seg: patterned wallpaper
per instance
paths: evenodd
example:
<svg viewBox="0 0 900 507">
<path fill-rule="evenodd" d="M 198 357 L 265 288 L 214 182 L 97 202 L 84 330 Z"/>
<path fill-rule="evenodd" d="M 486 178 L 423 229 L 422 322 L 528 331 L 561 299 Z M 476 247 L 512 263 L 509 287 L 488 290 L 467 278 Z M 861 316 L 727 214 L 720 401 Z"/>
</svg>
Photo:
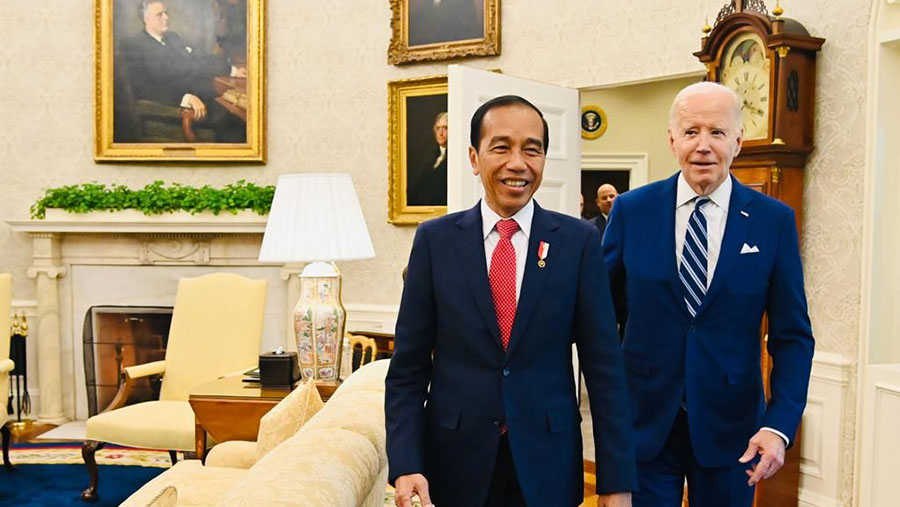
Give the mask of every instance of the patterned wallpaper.
<svg viewBox="0 0 900 507">
<path fill-rule="evenodd" d="M 414 230 L 387 224 L 387 117 L 386 84 L 389 80 L 445 73 L 446 65 L 426 64 L 395 68 L 386 64 L 390 13 L 387 0 L 268 0 L 268 163 L 263 166 L 224 165 L 96 164 L 92 161 L 93 73 L 93 2 L 82 0 L 6 0 L 0 22 L 0 98 L 6 128 L 0 129 L 0 218 L 26 218 L 29 206 L 46 187 L 94 180 L 139 186 L 156 179 L 194 184 L 223 184 L 240 179 L 273 184 L 281 173 L 297 171 L 348 171 L 353 174 L 378 258 L 345 264 L 345 302 L 396 305 L 401 291 L 400 272 L 406 261 Z M 813 323 L 820 349 L 855 357 L 859 306 L 865 86 L 869 0 L 820 3 L 814 0 L 783 1 L 787 16 L 801 20 L 812 34 L 828 38 L 819 58 L 817 147 L 808 167 L 803 251 Z M 701 69 L 691 53 L 699 48 L 700 28 L 708 15 L 712 20 L 725 0 L 616 2 L 591 0 L 502 0 L 502 56 L 467 60 L 467 65 L 574 87 L 586 87 L 677 75 Z M 33 282 L 25 277 L 31 247 L 27 240 L 0 222 L 0 271 L 13 271 L 16 299 L 34 298 Z"/>
</svg>

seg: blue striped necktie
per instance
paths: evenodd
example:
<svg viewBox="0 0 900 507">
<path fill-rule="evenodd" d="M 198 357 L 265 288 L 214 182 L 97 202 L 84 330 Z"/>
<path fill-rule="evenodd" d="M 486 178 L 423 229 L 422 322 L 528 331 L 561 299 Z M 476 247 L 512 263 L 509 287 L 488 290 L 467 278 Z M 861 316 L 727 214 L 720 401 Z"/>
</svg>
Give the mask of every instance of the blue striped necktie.
<svg viewBox="0 0 900 507">
<path fill-rule="evenodd" d="M 690 314 L 694 317 L 699 309 L 707 292 L 708 278 L 707 268 L 708 264 L 708 239 L 706 218 L 701 208 L 711 200 L 707 197 L 696 198 L 694 209 L 690 216 L 686 230 L 679 271 L 679 277 L 684 288 L 684 300 Z"/>
</svg>

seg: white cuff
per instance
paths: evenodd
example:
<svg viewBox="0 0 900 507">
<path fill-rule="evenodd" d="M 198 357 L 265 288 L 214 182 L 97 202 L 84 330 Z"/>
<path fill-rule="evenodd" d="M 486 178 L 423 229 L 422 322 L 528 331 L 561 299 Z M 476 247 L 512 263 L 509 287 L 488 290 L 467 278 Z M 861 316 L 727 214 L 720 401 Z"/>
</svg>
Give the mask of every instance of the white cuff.
<svg viewBox="0 0 900 507">
<path fill-rule="evenodd" d="M 180 107 L 190 109 L 191 107 L 190 103 L 189 102 L 189 98 L 191 94 L 185 94 L 182 99 L 180 105 Z"/>
<path fill-rule="evenodd" d="M 779 431 L 775 429 L 768 427 L 761 427 L 760 430 L 765 430 L 773 433 L 781 437 L 785 442 L 785 447 L 789 446 L 790 444 L 790 440 L 786 435 Z"/>
<path fill-rule="evenodd" d="M 230 77 L 237 77 L 238 73 L 238 69 L 236 66 L 232 65 L 231 66 Z"/>
</svg>

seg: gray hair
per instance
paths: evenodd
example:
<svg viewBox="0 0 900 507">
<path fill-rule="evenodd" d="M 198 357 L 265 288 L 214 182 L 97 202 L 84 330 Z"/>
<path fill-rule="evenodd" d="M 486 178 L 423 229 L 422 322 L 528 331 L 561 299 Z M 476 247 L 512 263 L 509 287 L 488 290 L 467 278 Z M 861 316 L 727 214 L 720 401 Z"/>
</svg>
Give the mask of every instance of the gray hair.
<svg viewBox="0 0 900 507">
<path fill-rule="evenodd" d="M 150 5 L 157 3 L 165 4 L 165 0 L 142 0 L 139 4 L 139 15 L 141 20 L 143 21 L 146 15 Z"/>
<path fill-rule="evenodd" d="M 441 119 L 447 117 L 449 112 L 443 111 L 439 113 L 438 113 L 434 120 L 433 125 L 433 127 L 437 125 L 437 124 Z"/>
<path fill-rule="evenodd" d="M 740 98 L 733 90 L 719 83 L 707 81 L 703 81 L 689 85 L 681 90 L 674 99 L 669 112 L 669 127 L 673 126 L 682 102 L 687 98 L 694 95 L 712 92 L 727 93 L 733 100 L 734 107 L 733 110 L 736 125 L 739 129 L 742 125 L 742 118 Z"/>
</svg>

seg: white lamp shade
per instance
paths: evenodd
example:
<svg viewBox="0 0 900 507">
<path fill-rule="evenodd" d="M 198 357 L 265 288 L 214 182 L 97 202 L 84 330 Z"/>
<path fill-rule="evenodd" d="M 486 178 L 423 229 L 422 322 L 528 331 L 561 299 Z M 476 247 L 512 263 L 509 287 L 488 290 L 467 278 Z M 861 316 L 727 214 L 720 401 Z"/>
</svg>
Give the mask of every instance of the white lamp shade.
<svg viewBox="0 0 900 507">
<path fill-rule="evenodd" d="M 260 262 L 283 262 L 345 261 L 373 258 L 375 254 L 357 196 L 350 175 L 337 173 L 282 174 L 278 180 L 273 203 L 268 218 L 259 258 Z"/>
</svg>

